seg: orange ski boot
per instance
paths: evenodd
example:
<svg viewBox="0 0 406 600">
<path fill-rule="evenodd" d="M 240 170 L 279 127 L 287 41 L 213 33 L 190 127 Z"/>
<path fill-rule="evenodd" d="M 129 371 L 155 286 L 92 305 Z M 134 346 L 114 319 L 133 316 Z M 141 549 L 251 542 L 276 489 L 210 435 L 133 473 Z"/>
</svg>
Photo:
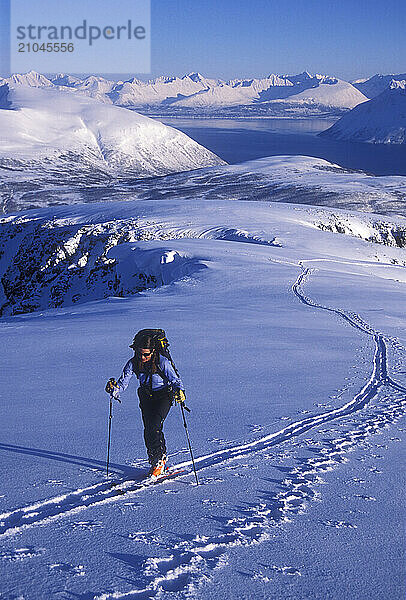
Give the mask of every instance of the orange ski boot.
<svg viewBox="0 0 406 600">
<path fill-rule="evenodd" d="M 165 470 L 166 458 L 167 457 L 162 457 L 156 464 L 152 466 L 149 472 L 149 475 L 153 477 L 158 477 L 163 474 Z"/>
</svg>

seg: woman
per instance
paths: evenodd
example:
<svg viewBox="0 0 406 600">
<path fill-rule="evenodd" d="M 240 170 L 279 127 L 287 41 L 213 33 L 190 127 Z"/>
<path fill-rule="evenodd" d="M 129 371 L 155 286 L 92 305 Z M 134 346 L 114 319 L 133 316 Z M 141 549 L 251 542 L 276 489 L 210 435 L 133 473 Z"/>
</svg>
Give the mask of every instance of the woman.
<svg viewBox="0 0 406 600">
<path fill-rule="evenodd" d="M 106 386 L 106 391 L 111 394 L 114 398 L 119 399 L 120 393 L 126 389 L 134 373 L 139 380 L 140 386 L 137 391 L 144 425 L 144 438 L 149 461 L 151 465 L 149 474 L 156 477 L 163 473 L 167 459 L 165 438 L 163 432 L 163 424 L 166 417 L 174 400 L 180 403 L 184 403 L 185 399 L 184 387 L 182 381 L 168 358 L 161 353 L 165 351 L 162 339 L 166 340 L 164 330 L 157 330 L 162 333 L 157 334 L 155 330 L 142 330 L 136 334 L 130 348 L 134 348 L 134 355 L 125 365 L 121 376 L 117 382 L 110 379 Z"/>
</svg>

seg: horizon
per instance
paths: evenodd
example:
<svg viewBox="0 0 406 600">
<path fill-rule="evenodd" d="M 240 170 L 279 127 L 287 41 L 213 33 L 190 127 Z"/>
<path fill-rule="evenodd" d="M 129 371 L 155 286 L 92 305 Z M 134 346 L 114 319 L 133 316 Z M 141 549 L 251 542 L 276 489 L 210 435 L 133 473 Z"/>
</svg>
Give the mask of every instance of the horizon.
<svg viewBox="0 0 406 600">
<path fill-rule="evenodd" d="M 90 77 L 100 77 L 107 80 L 119 82 L 124 82 L 134 78 L 146 83 L 157 79 L 161 77 L 175 77 L 181 79 L 189 75 L 198 74 L 207 79 L 217 79 L 221 81 L 227 82 L 234 79 L 246 80 L 253 79 L 266 79 L 273 75 L 287 78 L 307 73 L 312 77 L 318 75 L 330 77 L 335 77 L 341 80 L 351 83 L 361 80 L 367 80 L 375 76 L 397 76 L 406 74 L 406 67 L 404 71 L 396 73 L 394 71 L 383 73 L 376 72 L 369 75 L 360 75 L 351 80 L 347 80 L 336 74 L 331 72 L 323 72 L 319 70 L 315 72 L 305 69 L 301 71 L 293 71 L 289 73 L 279 73 L 275 71 L 269 71 L 264 75 L 242 75 L 234 77 L 228 77 L 224 78 L 216 77 L 210 74 L 203 73 L 203 71 L 198 69 L 192 70 L 186 73 L 165 73 L 157 74 L 153 76 L 144 74 L 130 73 L 100 73 L 96 72 L 90 73 L 58 72 L 39 72 L 34 69 L 24 72 L 14 72 L 9 77 L 16 75 L 26 75 L 32 72 L 43 76 L 50 80 L 60 75 L 75 77 L 84 80 Z"/>
</svg>

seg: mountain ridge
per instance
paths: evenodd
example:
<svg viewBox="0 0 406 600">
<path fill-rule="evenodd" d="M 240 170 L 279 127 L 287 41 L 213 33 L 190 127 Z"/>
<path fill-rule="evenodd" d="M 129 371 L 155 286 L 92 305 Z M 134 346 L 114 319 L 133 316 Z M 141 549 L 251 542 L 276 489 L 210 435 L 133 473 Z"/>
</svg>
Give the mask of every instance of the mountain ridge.
<svg viewBox="0 0 406 600">
<path fill-rule="evenodd" d="M 366 96 L 350 83 L 328 75 L 312 74 L 306 71 L 296 75 L 279 75 L 272 73 L 262 78 L 237 78 L 226 80 L 205 77 L 200 72 L 192 72 L 181 77 L 175 76 L 162 76 L 143 82 L 134 77 L 124 81 L 114 81 L 92 75 L 82 79 L 68 74 L 60 73 L 48 78 L 34 71 L 24 74 L 15 74 L 5 81 L 15 85 L 23 85 L 33 87 L 50 87 L 54 86 L 63 91 L 75 91 L 106 103 L 133 109 L 141 108 L 145 109 L 158 108 L 165 111 L 169 107 L 180 110 L 189 108 L 211 110 L 226 109 L 239 106 L 262 109 L 281 110 L 280 101 L 284 101 L 289 105 L 326 107 L 340 111 L 351 109 L 358 104 L 367 100 Z"/>
</svg>

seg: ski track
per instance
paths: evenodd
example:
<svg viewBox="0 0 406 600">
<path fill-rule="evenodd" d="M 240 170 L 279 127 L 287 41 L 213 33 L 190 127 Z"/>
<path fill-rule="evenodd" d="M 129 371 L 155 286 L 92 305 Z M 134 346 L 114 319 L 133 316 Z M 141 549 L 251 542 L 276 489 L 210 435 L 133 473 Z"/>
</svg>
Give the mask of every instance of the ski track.
<svg viewBox="0 0 406 600">
<path fill-rule="evenodd" d="M 341 407 L 295 422 L 280 430 L 252 442 L 228 448 L 196 458 L 195 463 L 198 471 L 227 461 L 238 460 L 249 454 L 265 451 L 273 446 L 300 435 L 319 425 L 351 414 L 365 407 L 375 397 L 381 386 L 387 386 L 396 391 L 406 393 L 406 388 L 394 381 L 388 374 L 386 345 L 383 335 L 374 330 L 357 314 L 319 304 L 304 294 L 302 287 L 314 270 L 301 266 L 302 270 L 292 287 L 292 291 L 304 305 L 331 312 L 339 316 L 350 325 L 365 334 L 372 337 L 375 343 L 375 349 L 371 376 L 364 386 L 351 400 Z M 0 538 L 20 531 L 34 525 L 47 522 L 82 511 L 86 508 L 109 503 L 120 499 L 122 495 L 115 485 L 121 490 L 125 490 L 127 497 L 160 483 L 149 480 L 133 481 L 116 480 L 103 482 L 24 507 L 0 514 Z M 173 465 L 173 470 L 182 470 L 192 466 L 191 460 Z M 191 474 L 190 468 L 187 473 L 177 477 L 185 477 Z"/>
<path fill-rule="evenodd" d="M 91 595 L 96 600 L 109 600 L 125 598 L 129 600 L 155 598 L 159 599 L 172 598 L 174 592 L 182 592 L 182 597 L 193 597 L 197 590 L 210 581 L 213 571 L 228 565 L 228 551 L 236 547 L 248 547 L 268 541 L 277 534 L 277 527 L 292 520 L 295 514 L 302 513 L 310 501 L 317 501 L 319 497 L 316 487 L 324 482 L 320 475 L 348 461 L 347 454 L 368 443 L 368 438 L 398 421 L 406 412 L 406 388 L 394 381 L 388 374 L 386 342 L 383 335 L 375 331 L 356 314 L 319 304 L 304 294 L 302 287 L 314 271 L 301 265 L 302 271 L 291 289 L 302 304 L 335 313 L 351 326 L 374 339 L 375 348 L 371 377 L 353 399 L 340 408 L 301 420 L 279 431 L 251 443 L 238 446 L 198 458 L 196 462 L 199 469 L 262 451 L 295 437 L 320 424 L 335 420 L 367 408 L 354 429 L 344 432 L 338 437 L 320 441 L 304 440 L 304 444 L 310 441 L 313 457 L 296 461 L 298 466 L 280 468 L 285 477 L 279 485 L 280 491 L 273 493 L 261 490 L 264 501 L 254 506 L 238 507 L 243 516 L 229 519 L 219 534 L 210 536 L 198 536 L 167 547 L 169 556 L 164 558 L 148 558 L 142 566 L 146 587 L 125 592 L 107 591 Z M 275 572 L 288 576 L 301 576 L 300 571 L 292 566 L 264 566 L 268 571 L 264 573 L 263 569 L 250 575 L 255 579 L 269 582 Z M 356 528 L 356 523 L 334 520 L 322 522 L 325 527 Z M 378 392 L 386 386 L 390 394 L 384 393 L 379 399 Z M 356 494 L 365 501 L 374 501 L 372 497 Z M 380 473 L 375 467 L 371 467 L 371 472 Z M 372 406 L 371 399 L 376 399 L 376 403 Z M 359 484 L 355 479 L 348 483 Z M 324 433 L 335 431 L 326 429 Z M 182 463 L 179 467 L 190 463 Z"/>
</svg>

